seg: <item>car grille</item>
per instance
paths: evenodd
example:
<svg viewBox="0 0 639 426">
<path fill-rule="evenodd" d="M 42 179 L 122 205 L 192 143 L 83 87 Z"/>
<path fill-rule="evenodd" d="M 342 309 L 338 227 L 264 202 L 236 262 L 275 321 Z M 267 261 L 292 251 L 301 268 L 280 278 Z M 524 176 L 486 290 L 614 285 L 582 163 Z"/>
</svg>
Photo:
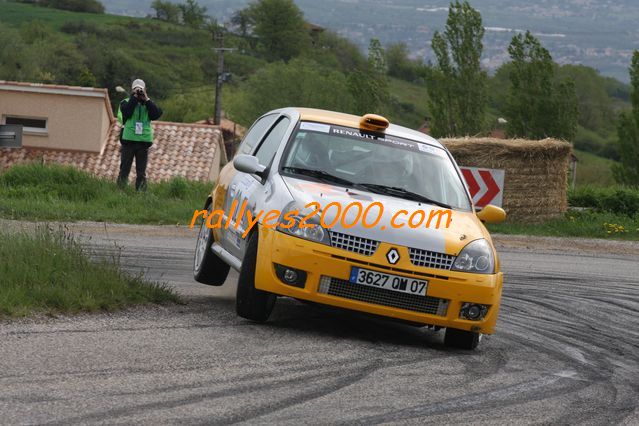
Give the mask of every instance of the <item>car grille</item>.
<svg viewBox="0 0 639 426">
<path fill-rule="evenodd" d="M 455 259 L 455 256 L 437 252 L 413 248 L 409 248 L 409 254 L 411 262 L 416 266 L 449 270 L 452 266 Z"/>
<path fill-rule="evenodd" d="M 322 276 L 320 280 L 320 285 L 317 292 L 347 299 L 396 308 L 417 312 L 441 316 L 445 316 L 447 311 L 449 300 L 426 296 L 415 295 L 356 284 L 350 282 L 346 280 L 326 276 Z"/>
<path fill-rule="evenodd" d="M 346 234 L 335 232 L 330 232 L 332 246 L 341 249 L 346 250 L 367 256 L 371 256 L 376 250 L 379 244 L 379 241 L 364 238 Z"/>
</svg>

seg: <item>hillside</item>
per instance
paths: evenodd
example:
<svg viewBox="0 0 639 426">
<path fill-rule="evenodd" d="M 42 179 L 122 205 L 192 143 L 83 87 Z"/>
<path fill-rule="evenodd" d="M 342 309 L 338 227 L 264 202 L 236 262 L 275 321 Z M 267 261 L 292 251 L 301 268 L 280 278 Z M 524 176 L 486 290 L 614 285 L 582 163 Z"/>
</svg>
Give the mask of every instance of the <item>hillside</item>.
<svg viewBox="0 0 639 426">
<path fill-rule="evenodd" d="M 615 184 L 611 170 L 611 166 L 616 163 L 615 161 L 598 156 L 591 153 L 579 150 L 575 150 L 574 154 L 578 158 L 576 186 L 579 187 L 587 186 L 598 187 L 607 187 Z"/>
<path fill-rule="evenodd" d="M 215 72 L 218 59 L 212 49 L 215 45 L 209 32 L 166 23 L 151 19 L 129 17 L 107 14 L 91 14 L 63 11 L 4 1 L 0 1 L 0 45 L 4 39 L 7 47 L 0 54 L 0 59 L 5 55 L 4 65 L 0 66 L 0 79 L 36 81 L 64 84 L 81 84 L 108 88 L 112 99 L 117 99 L 121 96 L 114 91 L 117 85 L 126 87 L 134 76 L 143 76 L 153 96 L 164 101 L 165 118 L 177 121 L 196 121 L 210 117 L 213 113 Z M 393 78 L 391 85 L 394 95 L 393 106 L 388 112 L 393 121 L 411 127 L 418 127 L 426 114 L 425 87 Z M 267 63 L 257 55 L 239 50 L 225 56 L 226 68 L 232 77 L 224 92 L 226 98 L 230 98 L 238 91 L 242 81 Z M 39 50 L 50 45 L 56 58 L 41 57 Z M 13 69 L 8 65 L 10 56 L 26 63 L 17 63 Z M 227 39 L 227 45 L 239 45 L 237 38 Z M 26 56 L 32 51 L 33 58 Z"/>
<path fill-rule="evenodd" d="M 594 16 L 609 17 L 611 10 L 623 10 L 631 17 L 637 8 L 626 1 L 611 7 L 596 2 L 531 5 L 517 0 L 502 2 L 487 0 L 478 5 L 486 28 L 483 66 L 494 72 L 491 82 L 491 93 L 496 93 L 490 104 L 491 123 L 502 114 L 509 83 L 507 72 L 498 66 L 508 59 L 507 46 L 515 32 L 507 28 L 531 29 L 553 55 L 556 62 L 564 64 L 584 63 L 604 71 L 602 76 L 592 68 L 584 65 L 563 65 L 559 71 L 560 78 L 570 77 L 575 81 L 580 105 L 580 125 L 575 144 L 580 149 L 613 159 L 617 158 L 614 142 L 616 135 L 615 123 L 618 112 L 629 107 L 629 90 L 627 85 L 605 74 L 615 75 L 623 80 L 628 80 L 628 59 L 633 43 L 628 44 L 625 36 L 610 38 L 608 33 L 613 23 L 623 28 L 635 23 L 617 14 L 593 27 L 589 20 Z M 413 0 L 400 0 L 392 2 L 377 0 L 360 0 L 353 2 L 326 1 L 321 4 L 305 0 L 296 0 L 307 19 L 335 30 L 365 49 L 370 38 L 379 37 L 386 44 L 399 41 L 407 44 L 409 52 L 431 59 L 427 47 L 434 31 L 442 28 L 446 20 L 447 1 L 437 1 L 426 6 Z M 403 124 L 416 128 L 427 114 L 425 96 L 416 101 L 415 94 L 425 94 L 423 88 L 411 84 L 415 79 L 401 76 L 406 81 L 392 80 L 392 91 L 396 98 L 390 107 L 389 115 Z M 201 4 L 208 6 L 208 13 L 220 20 L 227 20 L 247 1 L 211 0 L 200 0 Z M 119 8 L 118 12 L 149 10 L 147 3 L 141 2 L 134 5 L 125 0 L 110 3 L 110 9 Z M 617 67 L 618 74 L 607 72 L 607 66 Z M 623 47 L 608 47 L 602 52 L 603 47 L 617 44 Z M 588 34 L 584 34 L 583 28 L 588 28 Z"/>
<path fill-rule="evenodd" d="M 508 59 L 504 51 L 516 30 L 529 29 L 538 35 L 559 63 L 583 64 L 597 69 L 604 75 L 611 76 L 627 83 L 628 79 L 627 70 L 632 50 L 636 48 L 638 38 L 636 24 L 639 14 L 639 3 L 633 0 L 606 1 L 573 0 L 564 2 L 548 1 L 531 2 L 524 0 L 475 0 L 470 3 L 481 11 L 486 29 L 484 65 L 493 71 Z M 435 30 L 444 28 L 449 0 L 430 0 L 426 2 L 419 0 L 348 0 L 295 0 L 310 21 L 334 30 L 350 39 L 364 49 L 371 37 L 377 37 L 385 44 L 401 41 L 406 42 L 414 55 L 428 59 L 432 59 L 429 43 Z M 144 16 L 150 12 L 151 0 L 111 0 L 104 2 L 108 10 L 114 13 Z M 234 11 L 245 6 L 249 0 L 200 0 L 201 4 L 207 6 L 210 14 L 221 20 L 228 20 Z"/>
<path fill-rule="evenodd" d="M 217 59 L 212 49 L 216 45 L 210 31 L 193 29 L 148 18 L 137 18 L 106 14 L 90 14 L 67 12 L 0 0 L 0 67 L 0 79 L 107 87 L 114 101 L 122 97 L 114 91 L 117 85 L 127 87 L 132 78 L 141 77 L 147 81 L 150 94 L 162 104 L 165 120 L 193 122 L 212 116 Z M 286 65 L 268 58 L 266 54 L 255 47 L 255 40 L 230 33 L 226 33 L 226 45 L 238 49 L 225 56 L 229 77 L 224 89 L 223 104 L 229 117 L 245 125 L 267 109 L 292 104 L 340 109 L 357 113 L 350 99 L 341 99 L 339 94 L 348 91 L 348 76 L 355 70 L 364 68 L 366 60 L 364 53 L 346 39 L 327 31 L 314 41 L 312 47 L 302 50 L 295 59 Z M 616 117 L 619 111 L 629 106 L 629 87 L 609 77 L 603 77 L 593 69 L 585 66 L 563 66 L 559 68 L 559 77 L 575 79 L 580 113 L 580 126 L 574 145 L 586 155 L 579 172 L 585 169 L 599 170 L 595 175 L 581 174 L 579 181 L 593 182 L 610 180 L 609 163 L 588 152 L 615 159 Z M 412 60 L 408 74 L 394 71 L 393 63 L 389 63 L 389 97 L 379 109 L 394 122 L 413 128 L 421 126 L 428 115 L 427 92 L 423 77 L 424 65 Z M 489 81 L 489 101 L 487 129 L 503 114 L 510 81 L 507 67 L 501 67 Z M 259 107 L 251 97 L 266 87 L 280 95 Z M 298 76 L 304 80 L 305 91 L 289 84 Z M 288 73 L 288 80 L 279 82 L 280 87 L 263 78 L 281 79 Z M 230 13 L 228 7 L 219 9 L 221 13 Z M 111 9 L 115 2 L 106 2 Z"/>
</svg>

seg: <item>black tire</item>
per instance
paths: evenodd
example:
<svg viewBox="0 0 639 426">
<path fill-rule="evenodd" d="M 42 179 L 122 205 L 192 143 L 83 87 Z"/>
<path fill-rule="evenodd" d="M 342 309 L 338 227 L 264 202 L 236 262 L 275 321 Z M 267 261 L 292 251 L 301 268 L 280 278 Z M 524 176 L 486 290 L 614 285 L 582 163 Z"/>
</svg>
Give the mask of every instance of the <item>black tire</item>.
<svg viewBox="0 0 639 426">
<path fill-rule="evenodd" d="M 212 252 L 211 247 L 214 241 L 214 237 L 211 229 L 206 226 L 206 220 L 202 220 L 199 231 L 196 246 L 194 257 L 193 271 L 195 280 L 206 285 L 221 286 L 225 281 L 229 272 L 230 266 Z M 208 212 L 210 214 L 213 208 L 209 207 Z"/>
<path fill-rule="evenodd" d="M 478 345 L 481 339 L 481 334 L 479 333 L 468 331 L 451 328 L 447 328 L 445 334 L 444 342 L 445 346 L 450 347 L 461 349 L 470 350 L 474 350 Z"/>
<path fill-rule="evenodd" d="M 255 280 L 256 264 L 258 249 L 258 236 L 257 232 L 253 232 L 249 237 L 247 248 L 242 264 L 238 281 L 236 297 L 236 311 L 239 316 L 257 322 L 263 322 L 267 321 L 274 307 L 276 299 L 275 295 L 255 288 Z"/>
</svg>

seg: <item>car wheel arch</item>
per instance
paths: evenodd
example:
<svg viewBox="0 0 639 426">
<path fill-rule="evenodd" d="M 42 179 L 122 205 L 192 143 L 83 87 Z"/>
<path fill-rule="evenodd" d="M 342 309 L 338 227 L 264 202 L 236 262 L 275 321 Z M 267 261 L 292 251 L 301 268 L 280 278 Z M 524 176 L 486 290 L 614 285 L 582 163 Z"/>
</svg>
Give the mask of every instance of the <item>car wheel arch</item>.
<svg viewBox="0 0 639 426">
<path fill-rule="evenodd" d="M 211 196 L 209 195 L 206 200 L 204 205 L 204 209 L 207 210 L 213 202 L 213 200 Z"/>
</svg>

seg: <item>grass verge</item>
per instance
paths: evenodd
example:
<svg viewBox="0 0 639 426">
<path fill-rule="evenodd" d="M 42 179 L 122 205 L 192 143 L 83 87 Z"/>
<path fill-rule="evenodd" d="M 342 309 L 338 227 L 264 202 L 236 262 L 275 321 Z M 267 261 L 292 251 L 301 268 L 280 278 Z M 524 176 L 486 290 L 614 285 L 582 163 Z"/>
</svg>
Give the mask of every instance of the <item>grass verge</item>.
<svg viewBox="0 0 639 426">
<path fill-rule="evenodd" d="M 160 183 L 150 184 L 147 193 L 138 193 L 131 186 L 121 189 L 112 181 L 97 178 L 85 172 L 66 166 L 31 163 L 13 166 L 0 175 L 0 216 L 11 219 L 43 221 L 75 221 L 80 220 L 138 224 L 190 224 L 194 210 L 202 208 L 207 195 L 212 187 L 212 183 L 194 182 L 179 178 Z"/>
<path fill-rule="evenodd" d="M 54 231 L 41 225 L 34 234 L 0 232 L 0 317 L 4 316 L 15 317 L 38 313 L 46 314 L 87 312 L 103 310 L 110 311 L 129 305 L 152 303 L 156 304 L 179 303 L 179 298 L 174 292 L 161 284 L 147 282 L 140 276 L 132 276 L 120 270 L 117 257 L 91 261 L 86 251 L 70 234 L 62 230 Z"/>
<path fill-rule="evenodd" d="M 14 166 L 0 176 L 0 216 L 12 219 L 70 221 L 80 220 L 138 224 L 190 224 L 195 208 L 200 210 L 213 184 L 174 179 L 167 182 L 149 185 L 148 193 L 138 193 L 132 188 L 121 189 L 113 182 L 97 178 L 71 167 L 31 163 Z M 603 188 L 584 187 L 570 192 L 570 205 L 592 208 L 594 212 L 570 213 L 564 217 L 538 224 L 510 223 L 489 226 L 490 231 L 511 234 L 518 234 L 639 240 L 639 191 L 620 187 Z"/>
<path fill-rule="evenodd" d="M 569 212 L 563 217 L 541 223 L 506 223 L 487 226 L 490 232 L 509 234 L 548 236 L 563 237 L 575 237 L 632 240 L 639 241 L 639 215 L 634 216 L 602 212 Z"/>
</svg>

